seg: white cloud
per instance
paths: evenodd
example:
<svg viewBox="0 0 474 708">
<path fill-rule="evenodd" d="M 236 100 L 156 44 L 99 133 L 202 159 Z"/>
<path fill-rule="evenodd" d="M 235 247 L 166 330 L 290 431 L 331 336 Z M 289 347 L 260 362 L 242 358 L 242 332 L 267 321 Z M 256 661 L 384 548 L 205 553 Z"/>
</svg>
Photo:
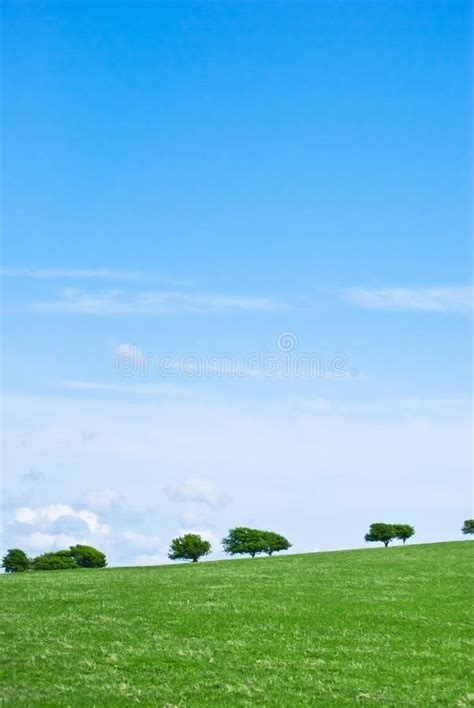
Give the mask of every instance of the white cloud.
<svg viewBox="0 0 474 708">
<path fill-rule="evenodd" d="M 52 534 L 41 532 L 34 532 L 25 539 L 27 544 L 31 549 L 38 550 L 44 553 L 54 550 L 66 549 L 77 544 L 87 544 L 87 538 L 80 538 L 65 534 Z"/>
<path fill-rule="evenodd" d="M 135 548 L 146 550 L 158 549 L 162 543 L 160 538 L 156 536 L 149 536 L 132 530 L 128 530 L 121 534 L 122 538 L 130 545 Z"/>
<path fill-rule="evenodd" d="M 120 500 L 120 495 L 116 490 L 109 488 L 104 488 L 106 489 L 92 490 L 87 495 L 87 503 L 92 509 L 101 510 L 106 510 L 110 509 L 118 504 Z"/>
<path fill-rule="evenodd" d="M 108 290 L 94 293 L 72 288 L 62 289 L 56 299 L 40 302 L 33 302 L 26 306 L 33 311 L 52 312 L 61 312 L 73 314 L 85 314 L 101 316 L 128 315 L 158 315 L 181 311 L 197 313 L 204 313 L 224 311 L 261 311 L 265 312 L 279 309 L 280 305 L 270 298 L 220 294 L 211 294 L 177 290 L 143 291 L 133 294 L 117 290 Z"/>
<path fill-rule="evenodd" d="M 342 293 L 343 297 L 353 303 L 365 308 L 375 308 L 402 309 L 424 311 L 466 313 L 472 310 L 473 304 L 473 288 L 469 286 L 449 286 L 451 287 L 427 288 L 408 288 L 404 287 L 366 288 L 362 287 L 345 289 Z"/>
<path fill-rule="evenodd" d="M 166 492 L 169 499 L 176 502 L 194 502 L 207 505 L 212 508 L 218 508 L 223 506 L 229 500 L 225 493 L 221 492 L 215 482 L 205 479 L 197 479 L 195 478 L 186 480 L 178 485 L 167 487 Z"/>
<path fill-rule="evenodd" d="M 109 527 L 101 523 L 96 513 L 86 509 L 76 510 L 68 505 L 62 504 L 55 504 L 47 506 L 32 508 L 27 506 L 17 509 L 15 515 L 15 520 L 20 523 L 29 525 L 50 524 L 64 517 L 69 517 L 81 520 L 87 527 L 91 534 L 98 534 L 105 535 L 109 533 Z"/>
</svg>

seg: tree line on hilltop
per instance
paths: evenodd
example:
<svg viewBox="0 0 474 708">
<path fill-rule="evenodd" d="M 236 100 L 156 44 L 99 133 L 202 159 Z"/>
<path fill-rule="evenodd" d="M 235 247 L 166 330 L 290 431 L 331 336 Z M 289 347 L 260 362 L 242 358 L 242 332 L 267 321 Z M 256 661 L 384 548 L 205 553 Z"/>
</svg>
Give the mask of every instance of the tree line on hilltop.
<svg viewBox="0 0 474 708">
<path fill-rule="evenodd" d="M 275 552 L 286 550 L 291 547 L 291 543 L 283 536 L 274 532 L 242 527 L 238 527 L 230 530 L 222 542 L 224 552 L 230 555 L 247 554 L 253 557 L 262 553 L 270 556 Z M 211 551 L 211 543 L 197 534 L 190 533 L 178 538 L 173 539 L 168 557 L 172 560 L 190 560 L 195 563 L 203 556 L 208 555 Z"/>
<path fill-rule="evenodd" d="M 91 546 L 77 544 L 79 545 L 69 547 L 69 550 L 61 550 L 42 554 L 33 559 L 29 558 L 23 550 L 19 549 L 9 549 L 2 561 L 2 566 L 7 573 L 15 572 L 51 570 L 62 570 L 78 568 L 101 568 L 107 565 L 106 557 L 104 553 Z"/>
<path fill-rule="evenodd" d="M 107 564 L 106 555 L 93 547 L 79 544 L 66 550 L 44 553 L 31 560 L 22 549 L 9 549 L 2 561 L 2 566 L 7 573 L 30 571 L 61 570 L 80 568 L 104 568 Z M 287 550 L 293 545 L 283 536 L 277 533 L 244 527 L 238 527 L 229 530 L 228 535 L 221 541 L 225 553 L 232 556 L 242 554 L 250 555 L 252 558 L 261 554 L 271 555 L 276 552 Z M 197 534 L 189 533 L 172 540 L 168 556 L 172 560 L 188 560 L 194 563 L 211 552 L 211 543 Z M 390 524 L 378 522 L 372 524 L 364 538 L 366 542 L 382 542 L 386 548 L 391 541 L 396 539 L 405 542 L 415 534 L 415 528 L 408 524 Z M 463 534 L 474 534 L 474 519 L 466 519 L 461 530 Z"/>
</svg>

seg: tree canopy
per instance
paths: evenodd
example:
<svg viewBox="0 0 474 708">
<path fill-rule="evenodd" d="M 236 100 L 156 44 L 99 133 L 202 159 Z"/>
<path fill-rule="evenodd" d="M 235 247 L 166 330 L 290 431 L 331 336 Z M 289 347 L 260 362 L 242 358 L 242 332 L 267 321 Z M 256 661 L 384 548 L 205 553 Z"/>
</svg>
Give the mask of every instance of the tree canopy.
<svg viewBox="0 0 474 708">
<path fill-rule="evenodd" d="M 275 552 L 287 550 L 291 547 L 291 543 L 283 536 L 274 532 L 264 532 L 264 537 L 265 547 L 264 552 L 271 556 Z"/>
<path fill-rule="evenodd" d="M 465 534 L 474 534 L 474 519 L 467 519 L 466 521 L 465 519 L 462 529 L 462 533 Z"/>
<path fill-rule="evenodd" d="M 415 533 L 414 527 L 408 524 L 394 524 L 395 538 L 402 540 L 405 545 L 406 540 L 412 537 Z"/>
<path fill-rule="evenodd" d="M 73 569 L 78 567 L 75 561 L 71 556 L 70 552 L 66 550 L 61 551 L 45 553 L 35 558 L 32 563 L 32 568 L 36 571 L 59 570 Z"/>
<path fill-rule="evenodd" d="M 369 531 L 364 537 L 366 542 L 383 542 L 386 548 L 388 545 L 396 536 L 395 526 L 393 524 L 389 524 L 380 522 L 375 523 L 371 524 Z"/>
<path fill-rule="evenodd" d="M 104 553 L 91 546 L 83 545 L 70 546 L 69 553 L 79 567 L 98 568 L 104 568 L 107 564 L 106 557 Z"/>
<path fill-rule="evenodd" d="M 408 524 L 390 524 L 379 522 L 371 524 L 369 531 L 364 537 L 366 542 L 383 542 L 386 548 L 393 539 L 403 540 L 404 545 L 408 538 L 411 538 L 415 533 L 415 528 Z"/>
<path fill-rule="evenodd" d="M 5 570 L 6 573 L 20 572 L 24 572 L 30 569 L 31 565 L 31 561 L 23 550 L 16 548 L 10 550 L 9 548 L 2 560 L 2 566 Z"/>
<path fill-rule="evenodd" d="M 266 553 L 270 555 L 275 552 L 289 549 L 291 545 L 287 539 L 281 535 L 274 532 L 266 531 L 244 527 L 237 527 L 229 530 L 228 535 L 223 539 L 222 544 L 225 552 L 230 555 L 244 554 L 248 554 L 253 557 L 258 554 L 262 553 Z"/>
<path fill-rule="evenodd" d="M 170 550 L 167 556 L 172 560 L 190 560 L 193 562 L 197 562 L 199 558 L 210 553 L 211 549 L 211 543 L 203 539 L 202 539 L 200 535 L 190 533 L 172 540 Z"/>
<path fill-rule="evenodd" d="M 248 554 L 254 557 L 258 554 L 264 552 L 265 547 L 262 535 L 264 533 L 258 530 L 245 527 L 238 527 L 229 530 L 228 535 L 223 539 L 222 543 L 225 553 L 232 555 L 241 554 Z"/>
</svg>

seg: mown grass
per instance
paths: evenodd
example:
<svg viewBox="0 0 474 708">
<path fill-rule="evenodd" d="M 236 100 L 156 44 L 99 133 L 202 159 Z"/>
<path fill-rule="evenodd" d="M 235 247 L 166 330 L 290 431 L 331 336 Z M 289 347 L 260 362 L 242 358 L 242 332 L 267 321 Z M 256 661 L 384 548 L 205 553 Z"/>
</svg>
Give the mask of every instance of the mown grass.
<svg viewBox="0 0 474 708">
<path fill-rule="evenodd" d="M 212 706 L 258 704 L 281 706 L 318 705 L 429 705 L 466 706 L 474 704 L 474 689 L 469 686 L 469 665 L 472 645 L 472 542 L 462 542 L 156 567 L 34 573 L 0 578 L 2 602 L 2 698 L 7 705 L 92 706 L 142 704 L 149 706 Z"/>
</svg>

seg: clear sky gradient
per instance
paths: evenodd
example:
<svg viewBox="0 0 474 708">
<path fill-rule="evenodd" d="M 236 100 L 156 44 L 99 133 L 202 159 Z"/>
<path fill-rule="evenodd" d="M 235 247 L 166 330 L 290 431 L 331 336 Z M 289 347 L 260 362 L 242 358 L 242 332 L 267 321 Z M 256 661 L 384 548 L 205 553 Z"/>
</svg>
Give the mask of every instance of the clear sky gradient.
<svg viewBox="0 0 474 708">
<path fill-rule="evenodd" d="M 105 550 L 113 564 L 162 563 L 170 538 L 183 530 L 199 530 L 217 544 L 231 524 L 272 527 L 290 537 L 296 551 L 359 546 L 370 522 L 384 520 L 414 523 L 419 541 L 454 539 L 471 510 L 470 361 L 472 282 L 470 242 L 471 19 L 469 2 L 183 2 L 3 2 L 3 291 L 4 485 L 3 543 L 36 553 L 84 540 Z M 266 374 L 258 360 L 244 376 L 219 375 L 209 357 L 227 353 L 240 368 L 248 355 L 263 351 L 293 362 L 298 354 L 316 354 L 326 368 L 324 375 Z M 153 362 L 165 352 L 172 358 L 167 376 L 143 369 L 144 356 Z M 131 376 L 117 373 L 116 356 L 128 359 Z M 290 332 L 293 349 L 285 355 L 280 334 Z M 342 356 L 344 375 L 333 375 L 334 356 Z M 189 374 L 190 360 L 194 368 L 204 362 L 201 376 Z"/>
</svg>

